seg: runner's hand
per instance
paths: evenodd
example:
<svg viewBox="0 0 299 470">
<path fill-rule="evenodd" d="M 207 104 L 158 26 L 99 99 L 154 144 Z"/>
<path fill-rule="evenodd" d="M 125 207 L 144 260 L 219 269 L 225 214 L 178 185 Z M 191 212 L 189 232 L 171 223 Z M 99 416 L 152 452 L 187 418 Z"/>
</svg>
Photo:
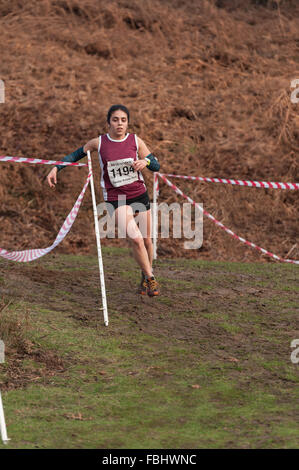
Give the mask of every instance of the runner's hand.
<svg viewBox="0 0 299 470">
<path fill-rule="evenodd" d="M 47 177 L 47 181 L 50 187 L 53 188 L 54 188 L 57 183 L 57 171 L 58 171 L 56 167 L 54 167 L 50 172 Z"/>
<path fill-rule="evenodd" d="M 147 165 L 147 161 L 145 159 L 141 159 L 141 160 L 134 161 L 132 167 L 133 165 L 133 167 L 135 171 L 142 171 Z"/>
</svg>

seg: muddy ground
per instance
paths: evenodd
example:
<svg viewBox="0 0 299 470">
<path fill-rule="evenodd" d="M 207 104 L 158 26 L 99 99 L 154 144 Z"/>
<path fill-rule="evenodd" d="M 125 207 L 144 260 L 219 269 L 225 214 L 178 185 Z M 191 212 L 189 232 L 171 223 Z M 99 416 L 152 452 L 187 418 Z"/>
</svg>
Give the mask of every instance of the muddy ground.
<svg viewBox="0 0 299 470">
<path fill-rule="evenodd" d="M 249 376 L 251 382 L 263 380 L 269 387 L 282 386 L 285 378 L 270 370 L 257 370 L 253 373 L 253 358 L 259 356 L 266 362 L 277 361 L 282 357 L 288 364 L 290 352 L 290 340 L 297 337 L 295 315 L 298 305 L 298 293 L 296 289 L 296 267 L 278 265 L 240 265 L 236 263 L 224 264 L 197 262 L 193 266 L 190 262 L 169 259 L 157 261 L 155 272 L 161 284 L 161 296 L 153 299 L 136 294 L 140 275 L 134 261 L 126 252 L 104 250 L 105 274 L 110 324 L 107 330 L 111 336 L 120 339 L 126 344 L 126 336 L 130 334 L 130 325 L 148 335 L 156 337 L 166 350 L 168 338 L 177 340 L 187 347 L 195 348 L 200 357 L 204 357 L 207 363 L 220 361 L 241 363 L 244 374 L 236 373 L 245 387 Z M 99 276 L 96 258 L 87 257 L 78 259 L 66 256 L 48 255 L 48 257 L 27 265 L 4 261 L 0 263 L 1 315 L 9 311 L 10 302 L 18 312 L 19 327 L 26 331 L 26 322 L 31 322 L 30 305 L 75 319 L 78 323 L 78 332 L 82 328 L 97 328 L 101 333 L 104 327 L 100 305 Z M 15 360 L 9 361 L 9 369 L 4 388 L 23 387 L 41 374 L 45 377 L 65 372 L 75 359 L 66 355 L 63 359 L 57 356 L 54 351 L 47 351 L 39 347 L 38 341 L 31 341 L 22 336 L 15 338 L 18 325 L 12 324 L 13 331 L 8 339 L 8 355 Z M 21 367 L 23 357 L 30 357 L 44 366 L 40 369 L 36 369 L 26 376 Z"/>
</svg>

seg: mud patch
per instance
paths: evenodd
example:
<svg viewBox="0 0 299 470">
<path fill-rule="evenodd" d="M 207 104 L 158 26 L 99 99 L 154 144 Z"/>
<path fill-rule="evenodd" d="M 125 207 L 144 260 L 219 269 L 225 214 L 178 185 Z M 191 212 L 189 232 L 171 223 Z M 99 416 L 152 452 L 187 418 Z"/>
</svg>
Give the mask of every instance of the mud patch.
<svg viewBox="0 0 299 470">
<path fill-rule="evenodd" d="M 5 391 L 20 388 L 24 388 L 30 384 L 43 381 L 43 383 L 47 382 L 50 378 L 66 371 L 65 363 L 57 354 L 51 351 L 43 350 L 37 350 L 31 353 L 18 354 L 8 349 L 7 354 L 9 364 L 5 371 L 5 379 L 1 381 L 1 390 Z M 24 366 L 24 361 L 28 363 Z"/>
<path fill-rule="evenodd" d="M 4 341 L 5 347 L 5 362 L 0 370 L 0 377 L 1 389 L 5 390 L 25 387 L 30 383 L 41 380 L 45 380 L 52 376 L 65 371 L 65 361 L 60 358 L 56 352 L 43 348 L 35 341 L 30 339 L 30 334 L 34 327 L 29 311 L 2 297 L 0 301 L 0 338 Z"/>
</svg>

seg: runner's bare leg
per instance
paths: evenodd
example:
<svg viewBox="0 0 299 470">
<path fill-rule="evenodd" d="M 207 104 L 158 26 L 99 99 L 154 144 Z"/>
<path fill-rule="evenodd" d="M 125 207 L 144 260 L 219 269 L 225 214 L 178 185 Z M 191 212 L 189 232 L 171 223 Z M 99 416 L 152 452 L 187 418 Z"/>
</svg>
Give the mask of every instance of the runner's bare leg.
<svg viewBox="0 0 299 470">
<path fill-rule="evenodd" d="M 151 225 L 152 221 L 151 214 L 151 209 L 149 210 L 144 212 L 140 212 L 138 215 L 139 227 L 140 230 L 144 240 L 144 244 L 147 251 L 151 267 L 152 269 L 153 259 L 153 245 L 151 235 Z"/>
<path fill-rule="evenodd" d="M 131 207 L 125 205 L 117 208 L 115 212 L 116 220 L 119 229 L 124 233 L 124 229 L 131 242 L 133 250 L 133 254 L 136 261 L 139 265 L 141 269 L 147 277 L 152 277 L 152 270 L 151 263 L 145 244 L 143 237 L 134 219 L 133 212 Z"/>
</svg>

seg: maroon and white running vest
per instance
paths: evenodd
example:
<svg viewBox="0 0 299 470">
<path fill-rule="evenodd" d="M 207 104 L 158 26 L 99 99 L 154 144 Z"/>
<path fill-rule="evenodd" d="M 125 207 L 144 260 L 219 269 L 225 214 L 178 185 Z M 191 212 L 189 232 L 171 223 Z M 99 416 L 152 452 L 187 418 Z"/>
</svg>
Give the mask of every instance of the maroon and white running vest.
<svg viewBox="0 0 299 470">
<path fill-rule="evenodd" d="M 138 160 L 138 143 L 136 134 L 126 134 L 125 138 L 121 140 L 114 140 L 108 134 L 99 136 L 99 145 L 98 150 L 101 169 L 101 185 L 103 192 L 104 201 L 111 201 L 118 200 L 118 196 L 124 196 L 128 199 L 137 197 L 146 191 L 146 187 L 141 172 L 136 172 L 132 166 L 133 161 Z"/>
</svg>

